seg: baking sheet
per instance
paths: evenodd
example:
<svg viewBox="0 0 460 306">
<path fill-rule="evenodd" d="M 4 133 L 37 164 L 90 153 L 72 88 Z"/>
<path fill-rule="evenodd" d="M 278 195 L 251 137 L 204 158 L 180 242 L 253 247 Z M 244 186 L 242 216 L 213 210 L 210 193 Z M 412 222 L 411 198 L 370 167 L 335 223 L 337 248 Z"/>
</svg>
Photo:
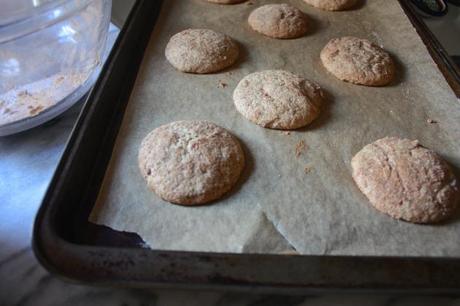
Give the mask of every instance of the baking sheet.
<svg viewBox="0 0 460 306">
<path fill-rule="evenodd" d="M 250 31 L 246 21 L 248 14 L 259 5 L 281 1 L 252 1 L 238 5 L 225 6 L 210 4 L 200 0 L 169 0 L 164 2 L 160 19 L 155 27 L 132 93 L 104 182 L 90 221 L 124 231 L 137 232 L 152 249 L 248 253 L 283 253 L 353 255 L 460 256 L 460 216 L 442 225 L 417 225 L 395 220 L 373 209 L 351 179 L 350 159 L 363 146 L 385 136 L 395 136 L 419 139 L 423 145 L 435 149 L 458 171 L 460 167 L 460 104 L 434 63 L 424 45 L 396 0 L 368 0 L 354 10 L 343 12 L 323 12 L 298 1 L 283 1 L 299 7 L 312 19 L 312 29 L 307 36 L 293 40 L 274 40 Z M 232 131 L 244 145 L 248 162 L 240 183 L 229 195 L 211 205 L 196 207 L 182 207 L 162 201 L 147 188 L 138 170 L 137 153 L 141 140 L 153 129 L 172 120 L 204 119 L 212 121 Z M 322 114 L 311 126 L 290 133 L 262 128 L 247 121 L 235 110 L 232 100 L 232 92 L 239 80 L 247 74 L 264 69 L 286 69 L 319 83 L 327 92 L 329 97 Z M 320 49 L 331 39 L 345 34 L 371 39 L 392 53 L 398 64 L 398 78 L 392 85 L 380 88 L 359 86 L 341 82 L 325 71 L 319 60 Z M 165 59 L 164 50 L 170 36 L 187 28 L 209 28 L 226 33 L 241 43 L 242 55 L 239 63 L 222 72 L 208 75 L 187 74 L 176 71 Z M 300 141 L 305 142 L 305 149 L 299 150 Z"/>
</svg>

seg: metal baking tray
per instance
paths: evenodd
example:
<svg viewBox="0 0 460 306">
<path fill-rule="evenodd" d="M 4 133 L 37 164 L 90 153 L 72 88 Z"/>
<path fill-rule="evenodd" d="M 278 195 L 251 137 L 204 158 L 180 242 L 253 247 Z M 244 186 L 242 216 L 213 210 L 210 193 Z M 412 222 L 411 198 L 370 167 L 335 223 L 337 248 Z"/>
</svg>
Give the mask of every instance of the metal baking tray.
<svg viewBox="0 0 460 306">
<path fill-rule="evenodd" d="M 40 263 L 51 272 L 68 280 L 90 284 L 117 286 L 143 287 L 220 288 L 240 290 L 276 291 L 284 293 L 334 291 L 356 291 L 415 292 L 457 292 L 460 288 L 460 258 L 386 257 L 281 255 L 208 253 L 198 252 L 160 251 L 141 248 L 142 239 L 135 234 L 115 231 L 106 227 L 92 224 L 87 221 L 100 189 L 129 97 L 150 35 L 160 11 L 161 1 L 137 0 L 108 60 L 78 119 L 36 218 L 33 237 L 33 249 Z M 454 89 L 459 88 L 458 75 L 449 60 L 443 57 L 446 53 L 413 13 L 405 1 L 401 0 L 401 4 L 423 38 L 435 60 Z"/>
</svg>

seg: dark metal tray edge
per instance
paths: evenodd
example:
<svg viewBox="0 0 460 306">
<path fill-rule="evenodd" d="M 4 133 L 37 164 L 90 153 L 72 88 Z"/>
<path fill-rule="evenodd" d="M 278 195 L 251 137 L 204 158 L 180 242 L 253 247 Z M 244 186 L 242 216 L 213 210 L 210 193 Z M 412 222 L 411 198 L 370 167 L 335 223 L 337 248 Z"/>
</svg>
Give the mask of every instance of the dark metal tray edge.
<svg viewBox="0 0 460 306">
<path fill-rule="evenodd" d="M 33 249 L 40 263 L 51 272 L 68 280 L 99 285 L 111 285 L 137 287 L 223 288 L 227 289 L 314 293 L 323 291 L 372 292 L 378 291 L 408 293 L 416 292 L 433 293 L 457 293 L 460 288 L 460 258 L 429 258 L 322 256 L 262 255 L 161 251 L 138 248 L 106 247 L 79 244 L 66 239 L 58 220 L 73 220 L 68 215 L 84 201 L 94 201 L 105 172 L 131 90 L 149 37 L 159 13 L 161 1 L 138 0 L 129 17 L 101 74 L 82 111 L 38 213 L 34 227 L 33 240 Z M 407 13 L 407 5 L 401 0 L 403 6 Z M 444 63 L 436 61 L 440 67 Z"/>
<path fill-rule="evenodd" d="M 422 20 L 420 16 L 415 13 L 414 10 L 408 0 L 398 0 L 401 6 L 409 19 L 414 26 L 417 32 L 426 46 L 430 54 L 453 91 L 459 99 L 460 97 L 460 69 L 454 62 L 440 43 Z"/>
</svg>

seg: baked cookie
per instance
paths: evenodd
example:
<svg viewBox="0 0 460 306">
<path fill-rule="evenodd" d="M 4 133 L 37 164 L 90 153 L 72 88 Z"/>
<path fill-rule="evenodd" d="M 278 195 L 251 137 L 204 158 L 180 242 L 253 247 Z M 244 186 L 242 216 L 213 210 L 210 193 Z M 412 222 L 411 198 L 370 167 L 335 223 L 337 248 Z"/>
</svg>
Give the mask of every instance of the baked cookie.
<svg viewBox="0 0 460 306">
<path fill-rule="evenodd" d="M 249 15 L 248 22 L 252 29 L 262 34 L 270 37 L 283 39 L 296 38 L 302 36 L 306 33 L 308 28 L 306 15 L 298 9 L 288 4 L 267 4 L 256 9 Z"/>
<path fill-rule="evenodd" d="M 227 35 L 207 29 L 188 29 L 172 36 L 166 47 L 165 54 L 168 61 L 177 69 L 184 72 L 195 73 L 209 73 L 218 71 L 228 67 L 235 63 L 239 54 L 239 49 L 237 44 Z"/>
<path fill-rule="evenodd" d="M 366 146 L 354 156 L 351 162 L 352 170 L 352 175 L 357 185 L 375 208 L 389 215 L 394 218 L 416 223 L 431 223 L 440 221 L 450 217 L 457 207 L 460 195 L 456 178 L 447 163 L 436 153 L 420 145 L 417 140 L 400 139 L 393 137 L 386 137 Z"/>
<path fill-rule="evenodd" d="M 248 75 L 241 80 L 234 91 L 233 98 L 236 109 L 245 117 L 249 120 L 263 127 L 277 129 L 294 129 L 302 127 L 310 123 L 319 115 L 323 97 L 323 93 L 319 86 L 301 77 L 287 71 L 279 70 L 264 70 L 266 71 L 256 72 Z"/>
<path fill-rule="evenodd" d="M 303 1 L 310 5 L 323 10 L 334 11 L 346 10 L 351 8 L 356 5 L 356 4 L 358 0 L 305 0 Z"/>
<path fill-rule="evenodd" d="M 339 79 L 356 84 L 371 86 L 382 86 L 388 84 L 393 80 L 395 73 L 395 65 L 390 55 L 384 50 L 375 44 L 367 40 L 354 37 L 343 37 L 332 39 L 327 44 L 320 53 L 321 60 L 326 69 Z"/>
<path fill-rule="evenodd" d="M 205 121 L 177 121 L 158 127 L 148 134 L 143 140 L 139 151 L 138 160 L 141 173 L 147 183 L 148 187 L 165 200 L 173 203 L 185 205 L 193 205 L 206 203 L 218 199 L 236 183 L 244 167 L 244 153 L 237 139 L 226 130 L 213 123 Z"/>
<path fill-rule="evenodd" d="M 205 0 L 208 2 L 220 4 L 236 4 L 241 3 L 247 1 L 245 0 Z"/>
</svg>

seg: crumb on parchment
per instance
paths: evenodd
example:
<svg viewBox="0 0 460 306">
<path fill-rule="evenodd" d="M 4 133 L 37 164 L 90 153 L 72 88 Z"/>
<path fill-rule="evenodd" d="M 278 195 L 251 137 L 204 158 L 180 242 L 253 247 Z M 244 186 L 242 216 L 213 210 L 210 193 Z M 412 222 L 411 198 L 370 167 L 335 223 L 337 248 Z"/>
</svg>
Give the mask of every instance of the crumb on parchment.
<svg viewBox="0 0 460 306">
<path fill-rule="evenodd" d="M 305 144 L 304 140 L 300 140 L 296 145 L 295 153 L 296 157 L 299 157 L 303 152 L 305 148 Z"/>
<path fill-rule="evenodd" d="M 304 171 L 306 175 L 307 174 L 311 172 L 312 171 L 312 167 L 308 165 L 304 167 Z"/>
<path fill-rule="evenodd" d="M 437 121 L 430 118 L 429 117 L 426 121 L 428 122 L 426 123 L 432 124 L 439 123 Z"/>
<path fill-rule="evenodd" d="M 225 88 L 229 85 L 221 80 L 219 80 L 219 82 L 218 87 L 221 88 Z"/>
</svg>

